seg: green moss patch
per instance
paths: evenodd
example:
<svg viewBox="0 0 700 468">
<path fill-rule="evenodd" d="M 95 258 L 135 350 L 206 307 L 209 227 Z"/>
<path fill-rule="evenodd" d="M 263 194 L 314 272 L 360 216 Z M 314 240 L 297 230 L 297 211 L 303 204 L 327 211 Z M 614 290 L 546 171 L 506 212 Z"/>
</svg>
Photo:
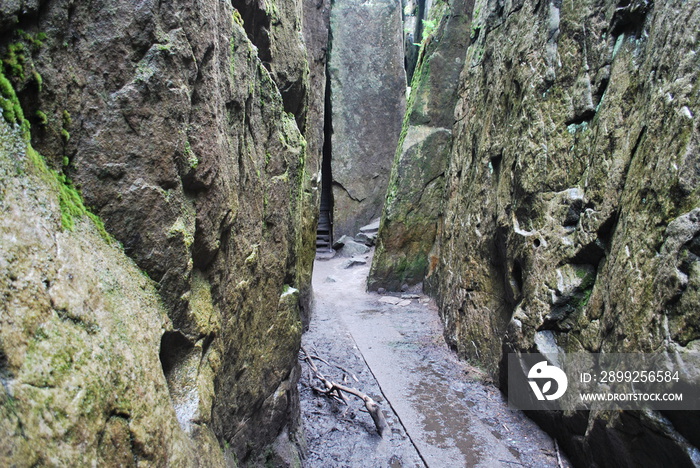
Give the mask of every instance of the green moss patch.
<svg viewBox="0 0 700 468">
<path fill-rule="evenodd" d="M 41 155 L 33 149 L 30 139 L 30 123 L 25 117 L 17 95 L 11 83 L 0 69 L 0 105 L 5 120 L 12 125 L 19 125 L 22 135 L 27 145 L 27 155 L 41 175 L 45 176 L 58 190 L 61 213 L 61 224 L 64 229 L 71 230 L 75 227 L 75 218 L 85 216 L 93 220 L 102 237 L 109 242 L 114 241 L 107 232 L 101 219 L 87 209 L 84 204 L 81 195 L 66 175 L 49 168 Z M 70 125 L 70 116 L 69 112 L 64 112 L 64 125 Z"/>
</svg>

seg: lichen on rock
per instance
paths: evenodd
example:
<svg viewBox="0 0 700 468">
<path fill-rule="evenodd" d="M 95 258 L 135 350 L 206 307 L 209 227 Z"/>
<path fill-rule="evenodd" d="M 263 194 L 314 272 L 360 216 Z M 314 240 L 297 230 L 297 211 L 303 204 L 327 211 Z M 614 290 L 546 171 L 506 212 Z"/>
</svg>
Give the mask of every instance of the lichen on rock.
<svg viewBox="0 0 700 468">
<path fill-rule="evenodd" d="M 67 205 L 75 235 L 50 226 L 49 236 L 86 236 L 84 248 L 96 241 L 85 234 L 85 224 L 98 219 L 123 249 L 143 273 L 134 268 L 163 324 L 124 318 L 126 330 L 119 343 L 104 351 L 105 359 L 116 361 L 125 352 L 143 368 L 147 357 L 149 368 L 132 374 L 144 388 L 157 388 L 142 404 L 153 404 L 153 417 L 137 424 L 119 407 L 102 433 L 93 425 L 74 437 L 103 438 L 111 446 L 101 459 L 108 464 L 121 463 L 120 449 L 130 437 L 135 455 L 159 465 L 193 464 L 214 465 L 252 460 L 282 433 L 293 435 L 296 407 L 297 354 L 301 332 L 300 308 L 309 309 L 316 199 L 311 177 L 320 165 L 317 153 L 309 154 L 302 131 L 317 131 L 317 124 L 307 125 L 309 70 L 302 34 L 301 3 L 294 1 L 265 2 L 264 6 L 210 2 L 104 2 L 96 5 L 50 0 L 38 5 L 19 5 L 0 20 L 5 39 L 19 36 L 25 56 L 20 60 L 10 43 L 0 42 L 0 57 L 10 56 L 23 70 L 1 81 L 3 105 L 15 113 L 7 120 L 21 122 L 25 133 L 55 176 L 80 212 Z M 77 295 L 56 283 L 53 300 L 64 322 L 81 324 L 97 344 L 105 327 L 90 307 L 79 306 Z M 245 24 L 250 16 L 267 25 L 270 57 L 251 41 Z M 94 286 L 78 295 L 86 301 L 117 300 L 124 288 Z M 99 387 L 96 398 L 112 399 L 112 391 L 132 398 L 119 374 Z M 37 460 L 47 461 L 54 448 L 53 442 L 35 447 Z M 67 356 L 94 345 L 80 340 Z M 151 313 L 145 306 L 128 302 L 130 310 Z M 41 365 L 53 366 L 44 354 L 36 359 Z M 279 299 L 286 287 L 300 291 Z M 24 32 L 6 19 L 15 15 Z M 131 361 L 118 371 L 130 376 Z M 135 332 L 140 322 L 147 339 Z M 18 425 L 29 416 L 18 413 Z M 130 339 L 140 342 L 129 351 Z M 9 101 L 8 85 L 16 97 Z M 50 342 L 60 348 L 59 336 Z"/>
<path fill-rule="evenodd" d="M 446 124 L 452 138 L 444 173 L 444 192 L 432 196 L 442 215 L 429 220 L 437 235 L 433 245 L 416 242 L 413 255 L 404 257 L 405 239 L 420 239 L 423 228 L 405 229 L 426 219 L 421 210 L 401 209 L 401 199 L 416 200 L 421 182 L 433 170 L 421 168 L 422 154 L 404 147 L 397 157 L 369 287 L 397 284 L 406 277 L 418 283 L 428 269 L 427 288 L 437 297 L 447 340 L 461 355 L 483 366 L 496 379 L 503 378 L 504 353 L 560 350 L 568 352 L 663 352 L 679 356 L 697 348 L 696 222 L 698 199 L 698 62 L 696 33 L 700 20 L 697 9 L 685 2 L 543 2 L 533 1 L 495 2 L 476 0 L 470 28 L 470 41 L 459 80 L 453 121 Z M 697 462 L 697 432 L 672 413 L 535 415 L 550 431 L 571 435 L 560 440 L 577 464 L 590 465 L 673 463 L 686 466 Z M 405 142 L 427 123 L 417 120 L 404 126 Z M 412 273 L 412 264 L 427 255 L 436 261 Z M 442 146 L 430 146 L 426 157 L 441 158 Z M 430 109 L 435 90 L 422 97 Z M 658 451 L 637 451 L 641 445 L 659 447 Z"/>
<path fill-rule="evenodd" d="M 153 285 L 115 244 L 106 242 L 92 219 L 86 216 L 75 218 L 72 231 L 61 227 L 60 190 L 28 154 L 28 145 L 19 132 L 0 119 L 0 177 L 3 187 L 0 236 L 0 285 L 4 299 L 0 311 L 0 433 L 0 459 L 3 465 L 131 464 L 153 460 L 170 460 L 174 464 L 189 466 L 196 449 L 177 423 L 157 353 L 161 334 L 172 327 Z M 208 463 L 223 465 L 221 453 Z"/>
</svg>

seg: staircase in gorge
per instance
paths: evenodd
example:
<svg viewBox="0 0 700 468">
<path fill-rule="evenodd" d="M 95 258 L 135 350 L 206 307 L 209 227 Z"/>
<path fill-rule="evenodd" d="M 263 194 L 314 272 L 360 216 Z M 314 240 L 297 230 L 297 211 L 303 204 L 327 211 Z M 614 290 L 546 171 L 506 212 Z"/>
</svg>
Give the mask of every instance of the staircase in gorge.
<svg viewBox="0 0 700 468">
<path fill-rule="evenodd" d="M 316 251 L 330 251 L 332 247 L 332 226 L 330 209 L 322 203 L 320 211 L 317 231 L 316 246 Z"/>
</svg>

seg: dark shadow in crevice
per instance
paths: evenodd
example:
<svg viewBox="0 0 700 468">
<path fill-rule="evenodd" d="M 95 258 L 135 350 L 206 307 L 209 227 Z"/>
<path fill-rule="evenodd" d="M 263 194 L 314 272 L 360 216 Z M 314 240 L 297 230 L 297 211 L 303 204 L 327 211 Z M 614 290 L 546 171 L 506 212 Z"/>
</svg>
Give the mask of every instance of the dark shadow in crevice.
<svg viewBox="0 0 700 468">
<path fill-rule="evenodd" d="M 598 270 L 600 264 L 608 252 L 610 244 L 618 219 L 619 213 L 615 211 L 602 223 L 596 232 L 597 236 L 595 240 L 581 247 L 574 256 L 570 258 L 568 262 L 562 262 L 560 266 L 565 263 L 582 264 L 591 264 Z M 590 204 L 583 208 L 590 208 Z"/>
<path fill-rule="evenodd" d="M 266 3 L 250 2 L 246 0 L 232 0 L 232 6 L 237 9 L 243 21 L 243 27 L 250 41 L 256 46 L 258 57 L 264 66 L 271 75 L 281 94 L 285 112 L 293 114 L 300 132 L 304 133 L 306 122 L 306 103 L 307 89 L 302 75 L 296 74 L 289 76 L 285 73 L 276 73 L 272 65 L 273 61 L 271 42 L 271 27 L 280 25 L 279 20 L 274 20 L 272 13 L 260 7 Z"/>
<path fill-rule="evenodd" d="M 423 22 L 426 16 L 425 0 L 416 0 L 415 21 L 415 27 L 411 33 L 406 36 L 405 43 L 405 56 L 404 60 L 407 79 L 407 83 L 411 84 L 414 73 L 417 65 L 420 49 L 420 44 L 422 37 L 424 27 Z"/>
<path fill-rule="evenodd" d="M 565 124 L 566 126 L 573 125 L 578 125 L 589 122 L 595 117 L 595 109 L 586 109 L 573 117 L 572 119 L 566 121 Z"/>
<path fill-rule="evenodd" d="M 612 36 L 617 37 L 623 34 L 638 37 L 642 32 L 646 17 L 653 7 L 653 0 L 622 0 L 618 2 L 615 12 L 611 21 L 610 32 Z"/>
<path fill-rule="evenodd" d="M 513 264 L 511 275 L 513 279 L 515 285 L 518 289 L 518 291 L 522 292 L 523 284 L 523 272 L 520 260 L 516 260 Z M 513 297 L 514 302 L 519 301 L 519 297 Z"/>
<path fill-rule="evenodd" d="M 500 153 L 490 158 L 490 162 L 497 182 L 499 181 L 500 177 L 501 167 L 501 163 L 503 158 L 503 154 L 501 151 Z"/>
<path fill-rule="evenodd" d="M 167 331 L 162 335 L 159 356 L 164 373 L 167 381 L 169 379 L 173 370 L 186 359 L 194 344 L 179 331 Z"/>
<path fill-rule="evenodd" d="M 4 350 L 0 349 L 0 384 L 6 387 L 7 381 L 14 377 L 13 376 L 9 369 L 9 364 L 7 356 Z"/>
<path fill-rule="evenodd" d="M 269 71 L 271 59 L 270 30 L 270 17 L 266 11 L 258 6 L 260 5 L 257 1 L 237 0 L 232 0 L 231 4 L 239 13 L 243 21 L 243 26 L 250 41 L 257 47 L 258 56 Z"/>
<path fill-rule="evenodd" d="M 326 81 L 324 109 L 324 137 L 322 155 L 322 167 L 320 207 L 316 245 L 317 249 L 325 249 L 330 250 L 333 242 L 333 208 L 334 204 L 332 187 L 333 183 L 332 170 L 332 143 L 331 141 L 333 132 L 332 117 L 331 87 L 330 82 L 330 73 L 326 69 Z"/>
</svg>

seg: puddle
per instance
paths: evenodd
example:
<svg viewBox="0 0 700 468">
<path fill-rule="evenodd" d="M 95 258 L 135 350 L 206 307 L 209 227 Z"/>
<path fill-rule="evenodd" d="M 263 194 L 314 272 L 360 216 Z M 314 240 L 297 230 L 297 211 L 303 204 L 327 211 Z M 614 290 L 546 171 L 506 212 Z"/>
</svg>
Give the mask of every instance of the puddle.
<svg viewBox="0 0 700 468">
<path fill-rule="evenodd" d="M 481 460 L 481 451 L 474 436 L 468 431 L 471 426 L 470 415 L 466 408 L 461 404 L 463 392 L 456 392 L 449 385 L 444 375 L 438 372 L 431 365 L 422 365 L 413 370 L 423 377 L 420 385 L 414 385 L 410 397 L 411 401 L 418 405 L 422 419 L 421 423 L 426 434 L 428 442 L 438 447 L 445 448 L 456 447 L 464 458 L 465 466 L 476 466 Z"/>
</svg>

